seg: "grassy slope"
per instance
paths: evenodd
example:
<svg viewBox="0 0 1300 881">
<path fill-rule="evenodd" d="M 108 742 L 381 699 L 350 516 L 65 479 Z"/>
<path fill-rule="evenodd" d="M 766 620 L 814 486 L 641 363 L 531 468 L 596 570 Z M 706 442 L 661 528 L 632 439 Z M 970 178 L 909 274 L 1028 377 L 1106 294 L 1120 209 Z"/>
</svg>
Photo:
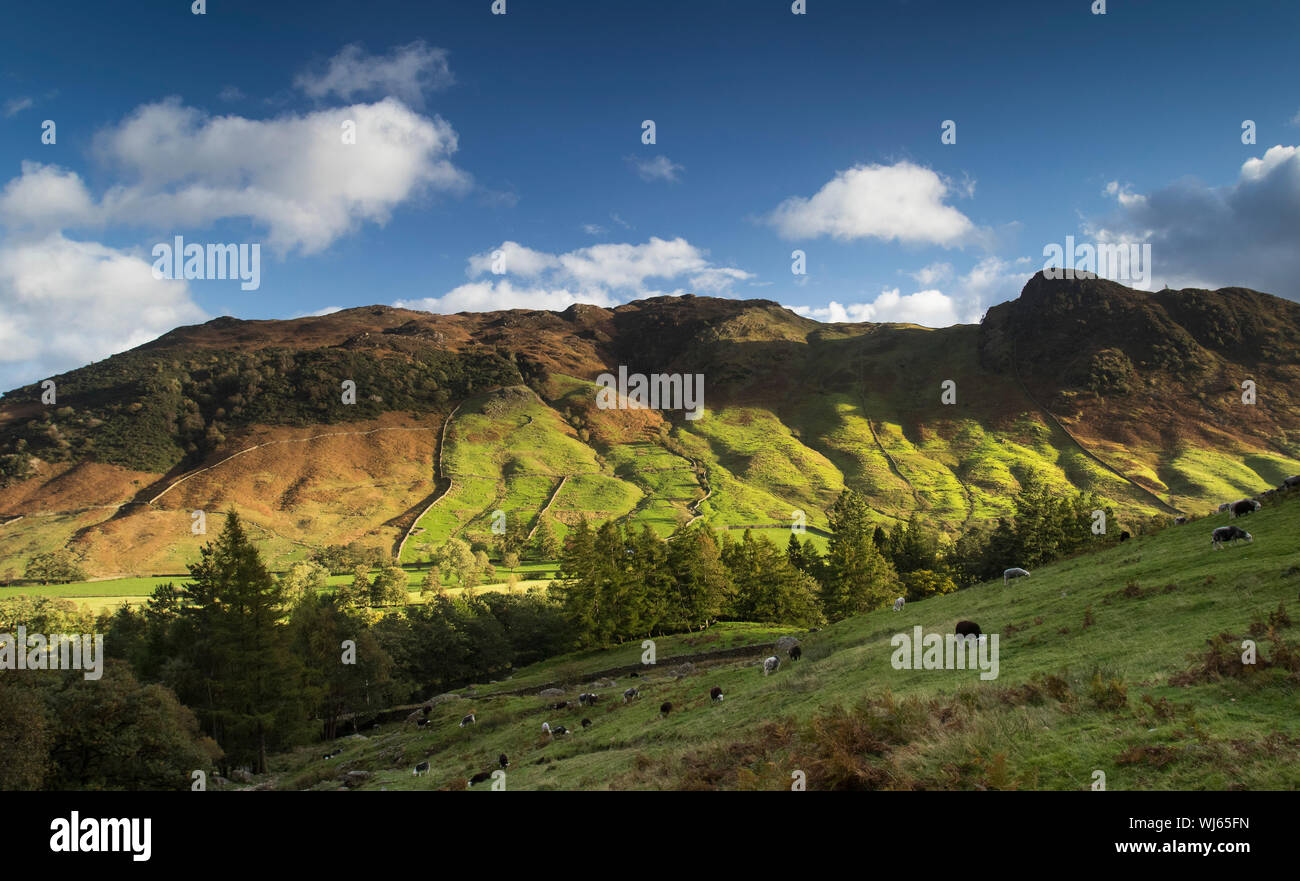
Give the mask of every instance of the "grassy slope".
<svg viewBox="0 0 1300 881">
<path fill-rule="evenodd" d="M 333 786 L 338 767 L 371 770 L 370 787 L 426 789 L 465 779 L 505 751 L 514 762 L 507 778 L 510 789 L 662 788 L 701 784 L 688 769 L 713 767 L 723 787 L 737 785 L 737 765 L 747 785 L 780 788 L 790 785 L 783 752 L 738 745 L 755 738 L 763 723 L 785 717 L 803 721 L 829 708 L 884 694 L 947 701 L 950 713 L 882 760 L 896 786 L 1012 785 L 1053 789 L 1087 789 L 1094 770 L 1106 771 L 1108 789 L 1300 788 L 1300 719 L 1295 678 L 1276 670 L 1178 688 L 1169 677 L 1194 667 L 1208 637 L 1224 631 L 1243 638 L 1252 619 L 1286 602 L 1298 613 L 1300 499 L 1265 508 L 1244 522 L 1256 537 L 1255 543 L 1212 552 L 1208 532 L 1227 521 L 1223 514 L 1044 568 L 1007 588 L 995 583 L 910 605 L 900 614 L 883 609 L 802 637 L 806 657 L 765 678 L 756 663 L 767 650 L 756 646 L 752 657 L 718 663 L 676 680 L 663 665 L 639 679 L 620 679 L 597 708 L 553 712 L 536 696 L 491 696 L 491 691 L 567 677 L 571 700 L 597 670 L 637 661 L 639 643 L 602 653 L 566 656 L 518 672 L 511 682 L 477 690 L 478 725 L 462 730 L 455 723 L 471 704 L 463 699 L 438 706 L 428 731 L 392 723 L 365 740 L 340 740 L 345 752 L 325 768 L 311 748 L 275 760 L 282 787 Z M 948 632 L 959 619 L 973 619 L 1000 638 L 1000 679 L 982 683 L 974 671 L 894 670 L 890 637 L 920 624 L 928 632 Z M 1010 689 L 1045 675 L 1060 675 L 1070 688 L 1070 701 L 1015 699 Z M 1127 684 L 1127 703 L 1119 710 L 1099 709 L 1087 697 L 1093 671 Z M 539 736 L 542 721 L 574 727 L 585 714 L 594 727 L 550 743 Z M 658 657 L 710 648 L 698 634 L 689 648 L 662 640 Z M 1174 712 L 1161 717 L 1142 702 L 1145 695 L 1169 700 Z M 616 696 L 633 682 L 644 691 L 641 700 L 625 707 Z M 414 779 L 409 767 L 428 756 L 432 775 Z M 715 683 L 727 693 L 723 704 L 711 705 L 706 692 Z M 677 708 L 665 721 L 657 718 L 657 706 L 667 699 Z M 1128 581 L 1137 581 L 1141 596 L 1124 596 Z M 721 641 L 729 636 L 725 628 L 703 636 Z M 990 777 L 989 768 L 1000 761 L 1006 770 Z"/>
</svg>

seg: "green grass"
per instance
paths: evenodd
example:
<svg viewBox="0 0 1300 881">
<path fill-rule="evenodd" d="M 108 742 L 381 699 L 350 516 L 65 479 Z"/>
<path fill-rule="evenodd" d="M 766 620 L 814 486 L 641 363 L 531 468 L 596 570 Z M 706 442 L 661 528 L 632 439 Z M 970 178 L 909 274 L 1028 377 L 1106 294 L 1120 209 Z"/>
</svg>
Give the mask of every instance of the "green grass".
<svg viewBox="0 0 1300 881">
<path fill-rule="evenodd" d="M 620 678 L 597 707 L 551 712 L 537 696 L 502 694 L 506 690 L 563 681 L 571 701 L 598 671 L 637 661 L 641 643 L 554 658 L 436 708 L 428 730 L 390 723 L 366 739 L 340 741 L 345 751 L 334 763 L 373 772 L 367 788 L 426 789 L 462 781 L 504 752 L 511 757 L 509 789 L 788 788 L 792 763 L 817 761 L 835 740 L 824 720 L 831 709 L 876 701 L 859 726 L 902 732 L 894 746 L 880 753 L 850 750 L 839 757 L 853 766 L 885 772 L 885 787 L 1087 789 L 1095 769 L 1106 772 L 1108 789 L 1300 789 L 1300 720 L 1297 676 L 1278 669 L 1258 669 L 1243 677 L 1175 684 L 1175 677 L 1196 667 L 1209 637 L 1227 632 L 1239 643 L 1253 620 L 1285 604 L 1298 620 L 1300 500 L 1266 507 L 1246 520 L 1255 543 L 1213 552 L 1208 535 L 1227 515 L 1211 517 L 1049 566 L 1005 588 L 1000 581 L 905 606 L 904 612 L 877 611 L 801 636 L 805 657 L 764 678 L 757 664 L 781 628 L 722 628 L 658 641 L 660 664 L 638 679 Z M 1000 678 L 984 683 L 975 671 L 893 669 L 891 637 L 919 625 L 927 632 L 949 633 L 957 620 L 971 619 L 999 638 Z M 337 786 L 310 749 L 278 757 L 272 766 L 282 786 Z M 668 656 L 747 641 L 756 644 L 750 657 L 697 666 L 694 674 L 674 677 Z M 1122 706 L 1105 710 L 1088 697 L 1094 671 L 1128 689 Z M 548 741 L 539 734 L 542 720 L 576 729 L 569 737 Z M 1032 681 L 1041 689 L 1058 676 L 1063 700 L 1019 690 Z M 631 683 L 642 689 L 642 699 L 625 706 L 617 696 Z M 409 767 L 427 757 L 434 768 L 429 777 L 413 778 Z M 462 730 L 455 723 L 473 705 L 479 724 Z M 666 720 L 657 718 L 657 707 L 667 699 L 676 707 Z M 706 693 L 716 683 L 727 697 L 712 705 Z M 1299 621 L 1283 631 L 1293 643 L 1300 639 Z M 576 725 L 585 715 L 595 723 L 585 732 Z M 1272 644 L 1257 637 L 1266 658 Z"/>
</svg>

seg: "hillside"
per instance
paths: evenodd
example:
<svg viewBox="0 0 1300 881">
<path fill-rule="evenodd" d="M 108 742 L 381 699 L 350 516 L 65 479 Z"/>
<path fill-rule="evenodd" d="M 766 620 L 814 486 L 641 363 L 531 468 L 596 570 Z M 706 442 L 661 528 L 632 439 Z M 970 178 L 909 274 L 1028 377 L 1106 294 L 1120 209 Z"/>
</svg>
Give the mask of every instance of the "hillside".
<svg viewBox="0 0 1300 881">
<path fill-rule="evenodd" d="M 1245 289 L 1140 292 L 1098 279 L 1048 280 L 1031 277 L 1019 299 L 991 308 L 983 324 L 932 330 L 909 325 L 821 324 L 768 301 L 665 296 L 616 307 L 440 315 L 376 306 L 287 321 L 218 320 L 176 330 L 131 351 L 56 377 L 57 404 L 42 406 L 40 383 L 9 391 L 0 401 L 0 577 L 13 577 L 35 553 L 67 546 L 92 577 L 180 571 L 204 539 L 189 532 L 192 510 L 215 517 L 231 506 L 243 513 L 273 567 L 280 568 L 324 545 L 360 542 L 415 560 L 450 536 L 487 540 L 494 510 L 531 532 L 544 518 L 559 537 L 578 519 L 636 518 L 662 534 L 698 517 L 719 528 L 761 527 L 780 539 L 798 510 L 814 529 L 825 525 L 825 510 L 845 485 L 862 492 L 883 525 L 919 512 L 951 536 L 1003 515 L 1026 472 L 1039 472 L 1054 491 L 1096 490 L 1135 531 L 1148 517 L 1200 512 L 1300 473 L 1300 305 Z M 624 364 L 630 372 L 704 374 L 704 418 L 689 422 L 680 411 L 602 410 L 595 405 L 595 377 Z M 1243 379 L 1257 383 L 1257 404 L 1241 404 Z M 956 404 L 939 401 L 944 381 L 956 383 Z M 355 403 L 343 403 L 346 381 L 355 382 Z"/>
<path fill-rule="evenodd" d="M 641 643 L 556 658 L 518 671 L 506 682 L 484 683 L 435 700 L 427 729 L 403 720 L 410 707 L 384 714 L 377 730 L 360 718 L 361 732 L 335 741 L 342 754 L 322 761 L 320 745 L 280 756 L 257 785 L 286 789 L 342 787 L 374 789 L 462 788 L 470 775 L 494 768 L 499 753 L 508 755 L 507 789 L 785 789 L 794 770 L 805 771 L 809 789 L 1089 789 L 1097 770 L 1105 772 L 1107 789 L 1295 789 L 1300 786 L 1300 634 L 1295 617 L 1300 586 L 1300 498 L 1293 495 L 1248 517 L 1255 542 L 1213 552 L 1208 534 L 1228 518 L 1219 514 L 1041 569 L 1006 588 L 1001 581 L 850 619 L 814 633 L 798 633 L 804 656 L 765 678 L 760 663 L 784 631 L 752 625 L 720 625 L 704 633 L 660 639 L 656 667 L 641 666 Z M 948 633 L 964 618 L 999 636 L 998 678 L 982 682 L 976 670 L 895 670 L 891 638 L 897 633 Z M 1257 640 L 1260 663 L 1247 669 L 1237 660 L 1245 638 Z M 573 731 L 552 741 L 540 733 L 544 721 Z M 600 694 L 596 707 L 577 707 L 582 690 Z M 630 685 L 641 689 L 641 697 L 627 705 L 619 697 Z M 413 777 L 411 767 L 428 759 L 430 775 Z M 457 722 L 473 709 L 478 723 L 462 729 Z M 726 694 L 721 704 L 708 699 L 715 684 Z M 548 708 L 557 699 L 575 703 L 565 711 Z M 667 718 L 658 718 L 664 700 L 674 705 Z"/>
</svg>

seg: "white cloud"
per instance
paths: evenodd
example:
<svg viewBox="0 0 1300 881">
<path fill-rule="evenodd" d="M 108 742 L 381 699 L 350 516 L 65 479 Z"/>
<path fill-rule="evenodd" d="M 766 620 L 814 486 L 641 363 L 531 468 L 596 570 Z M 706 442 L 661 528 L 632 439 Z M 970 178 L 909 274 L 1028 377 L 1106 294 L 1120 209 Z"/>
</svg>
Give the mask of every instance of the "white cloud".
<svg viewBox="0 0 1300 881">
<path fill-rule="evenodd" d="M 806 239 L 826 235 L 841 240 L 871 238 L 908 243 L 938 244 L 947 247 L 960 246 L 977 233 L 975 225 L 957 209 L 943 203 L 952 189 L 949 182 L 934 171 L 903 160 L 895 165 L 860 165 L 838 173 L 811 198 L 791 197 L 777 207 L 767 219 L 787 239 Z"/>
<path fill-rule="evenodd" d="M 1191 179 L 1179 180 L 1153 192 L 1119 199 L 1116 215 L 1085 220 L 1083 232 L 1099 242 L 1150 244 L 1154 266 L 1153 283 L 1181 287 L 1245 286 L 1300 300 L 1296 279 L 1300 274 L 1300 248 L 1296 248 L 1296 230 L 1300 228 L 1300 148 L 1276 144 L 1262 155 L 1243 162 L 1236 182 L 1215 188 Z"/>
<path fill-rule="evenodd" d="M 989 256 L 980 260 L 966 273 L 953 279 L 951 294 L 931 287 L 904 296 L 898 288 L 883 290 L 874 300 L 844 304 L 833 300 L 825 307 L 789 307 L 798 314 L 828 322 L 907 322 L 929 327 L 943 327 L 961 323 L 978 323 L 989 306 L 1017 296 L 1032 272 L 1013 268 L 1027 258 L 1011 261 Z M 950 264 L 940 263 L 926 267 L 913 275 L 923 284 L 932 284 L 922 278 L 952 277 L 953 269 Z"/>
<path fill-rule="evenodd" d="M 660 181 L 675 182 L 679 180 L 680 173 L 685 170 L 683 166 L 673 162 L 666 156 L 660 155 L 645 161 L 632 156 L 626 157 L 628 162 L 633 165 L 642 180 L 649 182 Z"/>
<path fill-rule="evenodd" d="M 590 235 L 597 236 L 601 236 L 608 232 L 606 228 L 598 224 L 587 223 L 582 225 L 583 231 Z"/>
<path fill-rule="evenodd" d="M 28 97 L 22 97 L 9 100 L 5 102 L 3 114 L 7 118 L 13 117 L 24 110 L 34 107 L 34 102 L 32 98 Z"/>
<path fill-rule="evenodd" d="M 206 321 L 207 315 L 192 301 L 186 282 L 153 279 L 151 261 L 95 243 L 69 240 L 58 232 L 36 240 L 7 240 L 0 244 L 0 386 L 6 389 L 47 377 L 147 342 L 176 326 Z"/>
<path fill-rule="evenodd" d="M 447 50 L 429 46 L 422 40 L 392 49 L 387 55 L 368 55 L 356 44 L 346 46 L 331 59 L 323 73 L 304 72 L 295 79 L 295 85 L 310 97 L 324 98 L 334 94 L 346 102 L 357 95 L 396 96 L 411 106 L 421 107 L 425 92 L 446 88 L 455 82 L 448 64 Z"/>
<path fill-rule="evenodd" d="M 119 125 L 101 132 L 95 143 L 100 156 L 123 171 L 128 182 L 110 187 L 95 205 L 77 174 L 34 163 L 24 163 L 22 176 L 5 186 L 3 223 L 11 227 L 112 223 L 159 228 L 199 227 L 230 218 L 247 218 L 267 228 L 270 246 L 280 252 L 316 253 L 364 222 L 385 223 L 396 206 L 427 190 L 458 193 L 468 188 L 471 179 L 449 160 L 457 148 L 457 134 L 445 120 L 417 115 L 394 98 L 378 102 L 261 121 L 235 116 L 209 117 L 174 100 L 142 106 Z M 340 124 L 344 119 L 356 121 L 356 144 L 342 144 Z"/>
<path fill-rule="evenodd" d="M 938 262 L 929 265 L 914 273 L 908 274 L 922 285 L 930 286 L 943 281 L 951 277 L 953 272 L 953 266 L 946 262 Z"/>
<path fill-rule="evenodd" d="M 707 253 L 681 238 L 666 240 L 653 237 L 644 244 L 615 243 L 595 245 L 559 254 L 544 253 L 508 240 L 494 249 L 473 255 L 467 260 L 467 274 L 473 281 L 438 297 L 399 301 L 396 306 L 437 312 L 488 311 L 516 308 L 561 310 L 577 302 L 609 307 L 627 299 L 689 292 L 727 296 L 735 283 L 754 279 L 753 274 L 737 268 L 717 265 L 708 259 Z M 495 258 L 504 257 L 505 273 L 489 279 Z M 651 284 L 655 280 L 669 283 L 674 288 L 664 292 Z M 522 286 L 510 277 L 526 279 Z"/>
<path fill-rule="evenodd" d="M 1120 185 L 1117 181 L 1109 181 L 1105 188 L 1105 193 L 1114 197 L 1120 205 L 1126 208 L 1140 205 L 1144 202 L 1146 197 L 1132 192 L 1131 184 Z"/>
<path fill-rule="evenodd" d="M 246 96 L 238 87 L 231 85 L 227 85 L 221 89 L 218 95 L 219 100 L 226 102 L 235 102 L 243 100 Z"/>
</svg>

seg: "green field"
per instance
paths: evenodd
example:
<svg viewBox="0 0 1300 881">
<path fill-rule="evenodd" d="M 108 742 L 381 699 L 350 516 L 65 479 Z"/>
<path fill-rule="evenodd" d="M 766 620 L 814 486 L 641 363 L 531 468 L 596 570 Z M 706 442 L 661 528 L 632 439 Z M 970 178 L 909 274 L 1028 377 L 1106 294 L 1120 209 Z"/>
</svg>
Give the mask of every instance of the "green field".
<svg viewBox="0 0 1300 881">
<path fill-rule="evenodd" d="M 810 787 L 1087 789 L 1100 769 L 1110 789 L 1295 789 L 1300 787 L 1300 674 L 1279 666 L 1245 668 L 1244 675 L 1200 675 L 1209 638 L 1226 632 L 1234 658 L 1252 625 L 1285 605 L 1292 616 L 1300 612 L 1300 500 L 1262 509 L 1245 521 L 1256 541 L 1212 551 L 1208 533 L 1228 520 L 1223 514 L 1045 567 L 1005 588 L 1000 581 L 852 619 L 801 636 L 805 656 L 766 678 L 758 666 L 781 629 L 730 625 L 658 641 L 659 665 L 596 690 L 604 697 L 597 707 L 552 711 L 536 695 L 503 692 L 558 683 L 571 701 L 603 670 L 638 661 L 641 644 L 555 658 L 433 708 L 434 724 L 424 731 L 394 722 L 367 736 L 339 739 L 344 754 L 324 765 L 313 747 L 275 758 L 272 774 L 281 788 L 335 788 L 341 770 L 368 770 L 367 789 L 457 788 L 504 752 L 511 757 L 508 789 L 789 788 L 793 770 L 807 772 Z M 999 637 L 999 677 L 982 682 L 975 670 L 895 670 L 891 637 L 919 625 L 927 632 L 948 633 L 963 618 Z M 741 658 L 697 662 L 694 672 L 674 676 L 672 657 L 748 643 L 754 650 Z M 541 722 L 566 725 L 575 733 L 551 741 L 541 735 Z M 1267 635 L 1254 635 L 1263 661 L 1282 657 Z M 1293 647 L 1300 639 L 1299 622 L 1276 629 Z M 413 777 L 409 768 L 427 757 L 434 768 L 428 777 Z M 617 696 L 635 683 L 642 698 L 625 706 Z M 456 723 L 473 706 L 479 723 L 463 730 Z M 721 686 L 726 700 L 711 704 L 708 689 Z M 665 699 L 675 707 L 665 720 L 657 714 Z M 576 724 L 586 715 L 594 724 L 584 731 Z"/>
</svg>

